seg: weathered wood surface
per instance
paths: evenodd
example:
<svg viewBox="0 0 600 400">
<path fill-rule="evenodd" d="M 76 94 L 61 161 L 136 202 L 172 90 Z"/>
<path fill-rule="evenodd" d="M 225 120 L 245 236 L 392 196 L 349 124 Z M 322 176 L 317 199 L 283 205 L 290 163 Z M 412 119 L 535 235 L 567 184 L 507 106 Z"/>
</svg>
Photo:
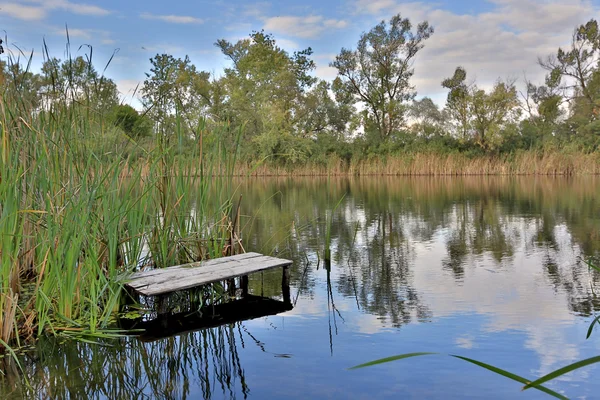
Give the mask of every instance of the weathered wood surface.
<svg viewBox="0 0 600 400">
<path fill-rule="evenodd" d="M 142 295 L 151 296 L 159 295 L 238 277 L 278 267 L 285 267 L 291 265 L 292 261 L 263 255 L 256 253 L 247 253 L 233 256 L 187 264 L 161 269 L 137 272 L 131 276 L 127 285 Z"/>
</svg>

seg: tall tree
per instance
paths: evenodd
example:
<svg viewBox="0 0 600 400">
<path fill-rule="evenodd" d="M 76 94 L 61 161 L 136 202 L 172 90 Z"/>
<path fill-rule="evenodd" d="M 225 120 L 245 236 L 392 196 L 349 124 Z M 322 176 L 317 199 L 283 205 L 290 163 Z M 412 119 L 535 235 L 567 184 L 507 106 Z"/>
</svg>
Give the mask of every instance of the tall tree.
<svg viewBox="0 0 600 400">
<path fill-rule="evenodd" d="M 431 98 L 425 97 L 420 100 L 414 100 L 409 109 L 409 115 L 414 122 L 410 129 L 422 136 L 427 137 L 442 133 L 444 128 L 445 118 L 444 112 L 441 111 Z"/>
<path fill-rule="evenodd" d="M 508 124 L 516 122 L 520 114 L 519 102 L 515 86 L 511 83 L 498 81 L 490 92 L 475 87 L 471 95 L 471 110 L 473 118 L 472 125 L 475 132 L 477 143 L 485 149 L 489 149 L 494 136 L 500 136 L 504 127 Z M 498 141 L 503 140 L 500 137 Z"/>
<path fill-rule="evenodd" d="M 118 90 L 114 81 L 99 74 L 88 58 L 79 57 L 62 61 L 56 58 L 49 58 L 42 64 L 40 83 L 40 93 L 45 106 L 49 107 L 58 102 L 82 104 L 98 112 L 104 113 L 109 111 L 118 104 Z"/>
<path fill-rule="evenodd" d="M 506 128 L 508 124 L 515 123 L 520 115 L 520 105 L 514 83 L 497 81 L 492 90 L 488 92 L 479 88 L 474 84 L 469 85 L 465 83 L 467 75 L 466 70 L 461 67 L 457 67 L 453 76 L 443 81 L 442 85 L 449 90 L 446 107 L 460 128 L 461 134 L 464 139 L 472 135 L 478 145 L 485 149 L 490 149 L 493 142 L 501 141 L 502 130 Z"/>
<path fill-rule="evenodd" d="M 559 48 L 556 54 L 544 60 L 539 60 L 540 65 L 547 70 L 546 86 L 541 89 L 554 95 L 544 97 L 541 103 L 543 113 L 556 120 L 562 112 L 560 105 L 562 101 L 558 95 L 560 93 L 569 106 L 569 115 L 559 129 L 561 133 L 569 137 L 575 134 L 581 138 L 585 147 L 591 151 L 600 145 L 600 32 L 597 20 L 592 19 L 586 23 L 576 28 L 573 34 L 570 47 L 566 49 Z"/>
<path fill-rule="evenodd" d="M 225 91 L 227 113 L 235 125 L 244 125 L 244 134 L 255 147 L 246 149 L 263 156 L 284 157 L 293 161 L 306 157 L 306 147 L 296 129 L 298 125 L 296 120 L 306 91 L 316 82 L 309 72 L 316 67 L 310 57 L 313 51 L 309 48 L 291 55 L 278 46 L 273 36 L 262 32 L 252 32 L 249 38 L 233 43 L 221 39 L 215 44 L 232 63 L 232 67 L 225 69 L 225 75 L 220 82 Z"/>
<path fill-rule="evenodd" d="M 197 70 L 196 66 L 192 64 L 188 56 L 181 59 L 168 54 L 157 54 L 151 61 L 152 66 L 149 73 L 146 73 L 146 79 L 142 90 L 143 102 L 150 116 L 158 123 L 159 129 L 164 133 L 168 130 L 167 126 L 174 121 L 174 117 L 178 116 L 188 136 L 198 134 L 198 125 L 203 118 L 218 119 L 223 96 L 218 85 L 212 78 L 209 72 Z"/>
<path fill-rule="evenodd" d="M 442 82 L 442 86 L 449 90 L 446 105 L 446 109 L 453 120 L 457 123 L 460 139 L 465 140 L 468 138 L 470 127 L 470 114 L 469 110 L 470 98 L 470 90 L 469 86 L 466 82 L 467 73 L 463 67 L 457 67 L 452 77 L 446 79 Z"/>
<path fill-rule="evenodd" d="M 600 88 L 590 85 L 598 69 L 598 63 L 600 60 L 600 34 L 598 24 L 596 20 L 592 19 L 586 23 L 576 28 L 573 34 L 570 48 L 566 50 L 559 48 L 555 56 L 551 56 L 544 60 L 540 59 L 539 64 L 549 72 L 549 76 L 553 83 L 561 86 L 566 97 L 571 99 L 581 97 L 591 103 L 595 102 Z"/>
<path fill-rule="evenodd" d="M 40 76 L 31 72 L 29 66 L 24 66 L 17 60 L 9 60 L 9 62 L 0 61 L 0 91 L 6 96 L 14 101 L 18 102 L 28 110 L 36 110 L 40 105 L 40 97 L 39 93 L 40 85 Z"/>
<path fill-rule="evenodd" d="M 156 54 L 150 61 L 152 66 L 149 73 L 146 73 L 146 78 L 143 87 L 141 91 L 143 104 L 147 110 L 147 114 L 153 118 L 157 124 L 159 133 L 165 134 L 167 130 L 167 120 L 176 113 L 178 105 L 182 103 L 186 97 L 189 87 L 185 85 L 186 70 L 191 69 L 191 62 L 187 56 L 183 60 L 168 54 Z"/>
<path fill-rule="evenodd" d="M 386 140 L 405 123 L 406 103 L 414 98 L 416 94 L 410 80 L 414 73 L 413 62 L 417 54 L 423 47 L 425 42 L 434 32 L 427 22 L 420 23 L 414 33 L 410 21 L 399 14 L 389 20 L 389 26 L 384 20 L 369 31 L 361 35 L 356 50 L 342 49 L 330 66 L 337 68 L 339 76 L 344 84 L 344 89 L 354 97 L 356 101 L 363 103 L 366 107 L 368 121 L 375 126 L 381 140 Z"/>
</svg>

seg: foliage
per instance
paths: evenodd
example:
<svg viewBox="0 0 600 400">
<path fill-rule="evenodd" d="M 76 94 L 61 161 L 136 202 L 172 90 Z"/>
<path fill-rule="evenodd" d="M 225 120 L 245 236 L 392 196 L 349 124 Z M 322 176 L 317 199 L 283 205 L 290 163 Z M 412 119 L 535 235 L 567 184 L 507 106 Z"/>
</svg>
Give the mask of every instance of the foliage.
<svg viewBox="0 0 600 400">
<path fill-rule="evenodd" d="M 133 107 L 125 104 L 119 104 L 113 108 L 112 113 L 110 117 L 114 125 L 120 128 L 128 135 L 133 138 L 141 138 L 150 136 L 152 132 L 152 121 L 144 115 L 140 115 Z"/>
<path fill-rule="evenodd" d="M 409 81 L 414 73 L 412 63 L 417 54 L 423 47 L 423 42 L 433 34 L 433 28 L 426 22 L 420 23 L 413 34 L 411 22 L 398 14 L 390 19 L 389 26 L 383 21 L 369 31 L 361 35 L 356 50 L 342 49 L 330 66 L 337 68 L 342 84 L 341 89 L 354 97 L 355 101 L 365 103 L 365 125 L 371 124 L 377 132 L 380 140 L 387 140 L 405 124 L 406 102 L 412 100 L 416 95 Z"/>
<path fill-rule="evenodd" d="M 361 34 L 356 49 L 342 49 L 330 66 L 337 70 L 337 77 L 330 82 L 316 78 L 311 48 L 289 53 L 282 48 L 272 34 L 256 31 L 235 43 L 221 38 L 215 44 L 229 63 L 221 76 L 199 70 L 188 56 L 178 58 L 169 54 L 156 54 L 150 61 L 150 67 L 139 93 L 142 97 L 143 111 L 119 103 L 116 84 L 93 66 L 91 47 L 88 54 L 71 58 L 68 42 L 66 60 L 54 59 L 44 47 L 45 60 L 39 73 L 30 70 L 31 57 L 19 51 L 10 63 L 0 61 L 0 86 L 3 93 L 16 99 L 22 109 L 40 111 L 80 104 L 90 113 L 103 115 L 129 137 L 139 143 L 138 149 L 127 153 L 145 155 L 159 136 L 173 136 L 179 130 L 185 139 L 193 138 L 209 145 L 215 138 L 202 131 L 225 124 L 230 126 L 229 133 L 243 131 L 244 144 L 239 159 L 251 169 L 260 165 L 295 168 L 312 165 L 348 165 L 424 153 L 449 154 L 460 153 L 469 158 L 498 156 L 509 159 L 522 150 L 544 153 L 550 151 L 589 154 L 600 147 L 600 74 L 598 67 L 600 48 L 597 22 L 592 20 L 576 28 L 569 48 L 557 50 L 555 55 L 538 61 L 549 73 L 541 84 L 525 81 L 522 99 L 518 99 L 517 83 L 499 78 L 492 88 L 485 90 L 467 78 L 467 70 L 458 66 L 452 76 L 442 80 L 442 87 L 448 90 L 445 104 L 437 104 L 429 98 L 417 98 L 413 85 L 414 62 L 434 29 L 425 21 L 414 27 L 410 20 L 398 14 Z M 235 141 L 234 134 L 219 139 L 231 147 Z M 105 131 L 107 143 L 116 141 L 109 128 Z M 85 138 L 96 146 L 107 147 L 98 140 Z"/>
<path fill-rule="evenodd" d="M 79 58 L 61 62 L 53 58 L 44 66 L 50 74 L 41 76 L 48 90 L 51 86 L 61 89 L 42 92 L 42 102 L 28 101 L 9 86 L 25 79 L 5 82 L 0 99 L 0 240 L 0 352 L 9 346 L 19 346 L 46 334 L 88 337 L 106 336 L 114 324 L 114 312 L 119 309 L 124 278 L 141 265 L 160 267 L 220 256 L 229 236 L 228 219 L 233 189 L 229 181 L 236 158 L 238 141 L 234 139 L 232 147 L 224 147 L 222 137 L 240 138 L 227 125 L 207 127 L 201 119 L 198 129 L 212 141 L 200 146 L 201 139 L 187 135 L 180 117 L 174 117 L 175 131 L 168 135 L 156 135 L 154 141 L 147 142 L 143 160 L 136 160 L 131 156 L 140 146 L 136 140 L 149 133 L 145 117 L 129 107 L 113 104 L 111 116 L 101 108 L 114 96 L 103 97 L 106 92 L 92 86 L 96 71 Z M 29 71 L 14 68 L 14 59 L 9 58 L 7 69 L 20 72 L 28 79 Z"/>
<path fill-rule="evenodd" d="M 515 84 L 504 82 L 497 82 L 489 93 L 479 88 L 474 84 L 468 85 L 465 82 L 467 74 L 464 68 L 458 67 L 452 77 L 443 81 L 442 85 L 450 90 L 448 96 L 448 106 L 451 115 L 460 128 L 461 136 L 464 141 L 471 134 L 475 142 L 484 149 L 496 148 L 503 142 L 503 131 L 511 124 L 515 124 L 520 116 L 519 104 Z"/>
</svg>

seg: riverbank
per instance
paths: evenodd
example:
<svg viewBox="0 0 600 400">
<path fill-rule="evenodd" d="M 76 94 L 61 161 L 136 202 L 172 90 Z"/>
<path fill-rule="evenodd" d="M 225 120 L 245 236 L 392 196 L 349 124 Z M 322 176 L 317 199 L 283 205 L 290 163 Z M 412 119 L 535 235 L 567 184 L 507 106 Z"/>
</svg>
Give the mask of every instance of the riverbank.
<svg viewBox="0 0 600 400">
<path fill-rule="evenodd" d="M 333 156 L 328 162 L 318 164 L 310 162 L 300 165 L 278 165 L 267 163 L 241 162 L 234 170 L 236 175 L 243 176 L 465 176 L 488 175 L 529 175 L 552 176 L 600 175 L 600 153 L 565 153 L 558 151 L 546 152 L 524 151 L 513 154 L 503 155 L 487 155 L 471 157 L 460 153 L 443 154 L 427 153 L 374 157 L 360 160 L 354 159 L 349 162 Z"/>
</svg>

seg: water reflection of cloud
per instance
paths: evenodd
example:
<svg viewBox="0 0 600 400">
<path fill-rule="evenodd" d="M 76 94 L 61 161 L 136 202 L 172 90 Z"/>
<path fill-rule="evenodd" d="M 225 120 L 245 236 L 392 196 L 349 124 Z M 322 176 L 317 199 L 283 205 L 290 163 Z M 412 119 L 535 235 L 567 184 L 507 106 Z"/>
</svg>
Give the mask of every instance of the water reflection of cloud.
<svg viewBox="0 0 600 400">
<path fill-rule="evenodd" d="M 464 273 L 458 286 L 452 274 L 440 274 L 442 260 L 447 255 L 445 236 L 437 236 L 435 245 L 416 246 L 416 263 L 413 274 L 413 282 L 436 319 L 463 313 L 473 313 L 488 316 L 487 322 L 478 328 L 485 333 L 519 331 L 526 336 L 524 346 L 536 352 L 540 361 L 540 367 L 531 373 L 536 377 L 581 358 L 581 354 L 566 330 L 575 323 L 578 317 L 569 311 L 569 293 L 552 283 L 542 269 L 545 254 L 540 251 L 526 251 L 526 247 L 533 233 L 529 225 L 521 221 L 515 221 L 513 226 L 516 248 L 513 256 L 498 262 L 486 254 L 476 256 L 470 255 L 464 260 Z M 558 254 L 563 268 L 567 268 L 566 259 L 574 260 L 574 256 L 563 254 L 575 252 L 565 230 L 559 229 Z M 459 347 L 471 348 L 473 335 L 457 337 L 455 341 Z"/>
<path fill-rule="evenodd" d="M 485 322 L 472 328 L 478 331 L 457 336 L 453 341 L 459 348 L 474 349 L 478 336 L 513 331 L 525 335 L 523 346 L 537 353 L 539 358 L 539 367 L 532 374 L 539 375 L 579 359 L 581 354 L 567 330 L 576 323 L 579 318 L 570 311 L 571 296 L 576 296 L 582 288 L 572 281 L 573 264 L 580 250 L 575 244 L 566 225 L 557 222 L 553 229 L 554 242 L 551 247 L 536 243 L 539 227 L 526 217 L 506 216 L 498 210 L 498 228 L 493 232 L 486 230 L 477 232 L 471 227 L 467 227 L 467 236 L 476 241 L 480 239 L 475 235 L 497 235 L 508 245 L 507 249 L 495 253 L 493 242 L 479 251 L 467 250 L 460 262 L 461 273 L 448 273 L 443 264 L 449 257 L 449 243 L 460 222 L 455 209 L 449 216 L 445 224 L 427 233 L 428 240 L 424 240 L 422 218 L 405 214 L 401 218 L 405 243 L 409 243 L 411 263 L 409 283 L 420 296 L 421 301 L 430 310 L 433 320 L 463 314 L 486 315 Z M 381 316 L 350 313 L 347 322 L 356 327 L 356 331 L 367 334 L 374 334 L 390 328 L 390 322 Z M 361 245 L 368 244 L 377 232 L 377 228 L 369 225 L 362 215 L 354 214 L 352 220 L 359 223 L 365 228 L 359 236 Z M 548 258 L 552 259 L 558 270 L 550 273 L 544 269 Z M 554 281 L 561 274 L 571 287 L 568 291 L 566 286 Z M 345 300 L 338 300 L 338 308 L 344 308 Z M 334 272 L 335 279 L 339 278 L 339 273 Z M 590 277 L 584 276 L 582 282 Z"/>
<path fill-rule="evenodd" d="M 456 345 L 461 348 L 468 349 L 472 349 L 478 346 L 475 342 L 475 338 L 473 335 L 469 334 L 458 336 L 455 340 Z"/>
</svg>

